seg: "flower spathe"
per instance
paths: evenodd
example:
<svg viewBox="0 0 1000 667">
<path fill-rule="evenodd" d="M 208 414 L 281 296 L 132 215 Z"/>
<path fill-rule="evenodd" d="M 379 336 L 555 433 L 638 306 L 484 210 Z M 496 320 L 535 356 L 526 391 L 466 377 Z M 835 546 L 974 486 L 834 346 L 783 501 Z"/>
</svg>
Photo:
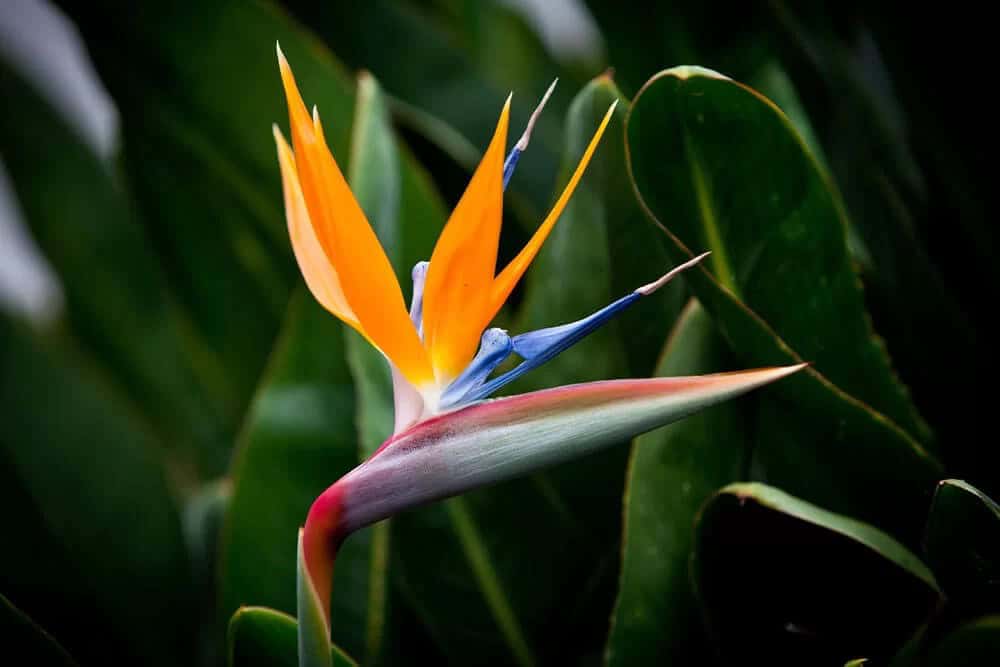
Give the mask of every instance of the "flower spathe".
<svg viewBox="0 0 1000 667">
<path fill-rule="evenodd" d="M 408 307 L 391 265 L 325 141 L 318 111 L 307 112 L 288 63 L 278 48 L 278 61 L 289 110 L 291 144 L 274 128 L 291 246 L 310 292 L 325 309 L 361 333 L 385 357 L 393 373 L 395 432 L 370 458 L 329 487 L 313 504 L 299 537 L 299 639 L 300 665 L 329 665 L 329 601 L 334 560 L 341 541 L 352 531 L 405 509 L 536 470 L 621 441 L 798 371 L 803 365 L 692 377 L 605 381 L 567 386 L 485 401 L 502 386 L 561 353 L 622 310 L 661 287 L 680 272 L 695 266 L 706 254 L 697 256 L 592 314 L 573 322 L 512 336 L 502 329 L 487 328 L 539 251 L 571 197 L 613 116 L 614 104 L 604 116 L 560 196 L 523 249 L 498 272 L 497 263 L 505 187 L 530 139 L 531 129 L 551 91 L 551 86 L 513 149 L 505 156 L 511 101 L 508 97 L 481 161 L 446 224 L 429 259 L 412 268 L 412 300 Z M 500 363 L 514 354 L 522 361 L 510 370 L 493 376 Z"/>
</svg>

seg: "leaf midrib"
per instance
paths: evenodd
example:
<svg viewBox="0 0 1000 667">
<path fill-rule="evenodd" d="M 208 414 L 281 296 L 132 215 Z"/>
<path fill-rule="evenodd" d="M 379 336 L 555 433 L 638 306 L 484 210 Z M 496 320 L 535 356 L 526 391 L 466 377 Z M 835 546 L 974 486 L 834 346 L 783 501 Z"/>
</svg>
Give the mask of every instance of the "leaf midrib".
<svg viewBox="0 0 1000 667">
<path fill-rule="evenodd" d="M 710 261 L 719 282 L 735 295 L 740 296 L 735 276 L 718 224 L 718 219 L 709 181 L 700 155 L 686 127 L 682 131 L 686 156 L 691 168 L 691 178 L 707 246 L 711 252 Z"/>
<path fill-rule="evenodd" d="M 489 609 L 498 625 L 511 652 L 518 664 L 526 667 L 537 664 L 534 656 L 525 638 L 515 613 L 504 592 L 503 586 L 465 500 L 461 497 L 455 497 L 445 503 L 456 535 Z"/>
</svg>

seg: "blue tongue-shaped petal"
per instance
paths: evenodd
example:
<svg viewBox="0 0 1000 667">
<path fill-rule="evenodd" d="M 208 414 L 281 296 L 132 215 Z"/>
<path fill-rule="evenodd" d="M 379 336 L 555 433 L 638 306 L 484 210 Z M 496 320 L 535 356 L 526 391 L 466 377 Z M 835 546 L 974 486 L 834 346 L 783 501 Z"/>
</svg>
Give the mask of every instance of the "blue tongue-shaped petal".
<svg viewBox="0 0 1000 667">
<path fill-rule="evenodd" d="M 574 344 L 599 327 L 616 314 L 639 299 L 642 295 L 637 292 L 632 292 L 589 316 L 574 322 L 517 335 L 512 340 L 512 349 L 525 360 L 513 369 L 483 384 L 475 390 L 468 393 L 462 402 L 469 402 L 485 398 L 505 385 L 546 362 Z"/>
<path fill-rule="evenodd" d="M 421 261 L 415 264 L 411 272 L 413 291 L 410 310 L 410 318 L 420 337 L 422 338 L 422 316 L 423 294 L 426 277 L 429 266 L 429 262 L 425 261 Z"/>
<path fill-rule="evenodd" d="M 440 405 L 441 409 L 448 409 L 485 398 L 505 385 L 548 361 L 580 340 L 643 296 L 653 293 L 682 271 L 696 264 L 710 253 L 705 253 L 675 268 L 657 280 L 641 287 L 587 317 L 574 322 L 521 334 L 510 339 L 502 329 L 491 329 L 484 333 L 479 352 L 467 368 L 444 392 Z M 513 369 L 489 381 L 485 381 L 492 371 L 509 356 L 512 351 L 521 357 L 524 361 Z"/>
<path fill-rule="evenodd" d="M 513 349 L 512 340 L 505 330 L 497 328 L 491 328 L 483 333 L 479 350 L 474 358 L 459 377 L 449 385 L 442 396 L 440 406 L 445 409 L 462 404 L 475 399 L 465 399 L 468 394 L 476 393 L 496 367 L 509 357 Z"/>
</svg>

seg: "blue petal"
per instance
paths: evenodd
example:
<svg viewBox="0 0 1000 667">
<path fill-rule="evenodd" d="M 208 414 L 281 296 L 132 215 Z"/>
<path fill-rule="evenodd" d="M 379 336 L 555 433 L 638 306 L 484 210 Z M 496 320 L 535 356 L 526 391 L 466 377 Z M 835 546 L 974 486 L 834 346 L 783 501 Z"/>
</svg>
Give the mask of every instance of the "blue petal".
<svg viewBox="0 0 1000 667">
<path fill-rule="evenodd" d="M 411 272 L 413 287 L 413 293 L 410 310 L 410 317 L 412 322 L 418 333 L 422 337 L 422 318 L 423 294 L 426 277 L 430 262 L 422 261 L 415 264 Z"/>
<path fill-rule="evenodd" d="M 468 369 L 460 376 L 459 381 L 464 381 L 467 375 L 475 379 L 463 383 L 461 391 L 446 390 L 442 407 L 450 407 L 482 399 L 531 370 L 543 364 L 574 344 L 599 327 L 609 319 L 642 297 L 653 293 L 672 280 L 675 276 L 699 263 L 711 253 L 706 252 L 675 267 L 655 281 L 642 286 L 625 296 L 589 316 L 571 323 L 517 335 L 510 340 L 509 347 L 504 343 L 488 341 L 485 333 L 480 351 Z M 512 351 L 525 360 L 513 369 L 487 382 L 485 379 Z"/>
<path fill-rule="evenodd" d="M 525 360 L 512 370 L 497 377 L 464 396 L 463 402 L 470 402 L 484 398 L 531 370 L 543 364 L 574 344 L 599 327 L 610 318 L 636 301 L 643 295 L 638 292 L 633 292 L 585 318 L 571 323 L 539 330 L 516 336 L 511 340 L 513 351 Z"/>
<path fill-rule="evenodd" d="M 522 150 L 516 145 L 515 145 L 505 160 L 503 170 L 503 187 L 506 188 L 519 160 Z"/>
<path fill-rule="evenodd" d="M 443 410 L 475 399 L 465 399 L 471 393 L 476 393 L 496 367 L 510 355 L 513 349 L 512 340 L 505 330 L 497 328 L 492 328 L 485 331 L 481 338 L 481 342 L 479 350 L 474 358 L 459 377 L 451 383 L 442 395 L 440 406 Z"/>
</svg>

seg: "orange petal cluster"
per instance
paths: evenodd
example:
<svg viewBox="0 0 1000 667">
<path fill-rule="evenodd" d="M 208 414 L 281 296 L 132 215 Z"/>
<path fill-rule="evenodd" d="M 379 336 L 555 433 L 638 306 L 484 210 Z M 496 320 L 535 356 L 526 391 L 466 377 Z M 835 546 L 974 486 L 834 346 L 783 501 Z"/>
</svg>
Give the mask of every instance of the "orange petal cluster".
<svg viewBox="0 0 1000 667">
<path fill-rule="evenodd" d="M 289 111 L 291 147 L 276 127 L 274 131 L 282 177 L 287 223 L 294 254 L 309 289 L 322 306 L 361 333 L 390 360 L 410 384 L 420 389 L 431 386 L 442 388 L 459 375 L 474 356 L 483 330 L 489 325 L 541 247 L 572 195 L 612 115 L 613 105 L 604 118 L 559 199 L 526 246 L 499 274 L 495 274 L 503 209 L 503 167 L 509 119 L 510 98 L 504 106 L 491 141 L 470 182 L 451 215 L 433 251 L 424 290 L 423 340 L 410 320 L 401 289 L 386 254 L 327 146 L 317 111 L 309 115 L 290 68 L 279 47 L 278 59 Z"/>
</svg>

